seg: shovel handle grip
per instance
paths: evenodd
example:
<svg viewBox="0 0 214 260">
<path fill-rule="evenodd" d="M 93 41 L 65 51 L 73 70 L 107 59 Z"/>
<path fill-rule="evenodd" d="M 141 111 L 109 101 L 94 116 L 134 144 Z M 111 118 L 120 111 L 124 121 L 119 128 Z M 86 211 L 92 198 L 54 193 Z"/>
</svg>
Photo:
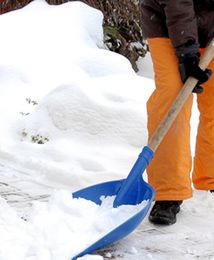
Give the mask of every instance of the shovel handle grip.
<svg viewBox="0 0 214 260">
<path fill-rule="evenodd" d="M 173 103 L 169 109 L 158 127 L 149 140 L 148 143 L 149 148 L 154 152 L 155 152 L 161 142 L 164 138 L 169 129 L 185 103 L 192 92 L 198 81 L 198 80 L 192 77 L 189 77 L 186 81 L 178 95 Z M 209 64 L 212 60 L 214 56 L 214 39 L 212 39 L 212 40 L 206 49 L 200 60 L 199 66 L 203 71 L 207 68 Z"/>
</svg>

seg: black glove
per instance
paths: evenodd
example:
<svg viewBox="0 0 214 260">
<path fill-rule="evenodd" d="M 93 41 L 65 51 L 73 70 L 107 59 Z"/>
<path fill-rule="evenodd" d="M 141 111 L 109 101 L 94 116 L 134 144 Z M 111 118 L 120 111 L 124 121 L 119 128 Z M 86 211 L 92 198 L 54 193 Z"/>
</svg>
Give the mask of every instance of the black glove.
<svg viewBox="0 0 214 260">
<path fill-rule="evenodd" d="M 200 55 L 199 52 L 196 52 L 197 48 L 196 49 L 196 44 L 193 45 L 185 45 L 177 48 L 177 53 L 179 60 L 179 68 L 181 76 L 182 81 L 185 82 L 189 76 L 191 76 L 199 80 L 197 84 L 193 90 L 193 92 L 198 94 L 203 92 L 203 87 L 199 85 L 202 84 L 209 80 L 212 74 L 212 70 L 206 69 L 204 72 L 199 66 Z"/>
</svg>

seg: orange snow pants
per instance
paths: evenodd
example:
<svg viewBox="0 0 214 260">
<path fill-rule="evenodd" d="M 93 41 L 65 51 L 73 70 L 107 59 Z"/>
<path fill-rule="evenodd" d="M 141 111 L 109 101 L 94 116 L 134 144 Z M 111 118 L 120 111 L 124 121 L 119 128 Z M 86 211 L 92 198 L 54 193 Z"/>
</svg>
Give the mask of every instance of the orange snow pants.
<svg viewBox="0 0 214 260">
<path fill-rule="evenodd" d="M 190 120 L 193 96 L 191 95 L 162 142 L 156 151 L 154 157 L 147 170 L 149 183 L 154 187 L 156 194 L 156 200 L 183 200 L 192 197 L 192 184 L 190 175 L 192 167 L 192 160 L 190 146 Z M 179 92 L 183 85 L 178 68 L 178 60 L 175 53 L 175 50 L 168 38 L 150 38 L 148 41 L 154 68 L 156 88 L 147 103 L 148 121 L 148 127 L 149 137 L 151 136 Z M 206 190 L 214 189 L 214 75 L 209 81 L 204 84 L 204 93 L 197 95 L 198 106 L 200 113 L 200 117 L 197 135 L 196 151 L 194 161 L 194 168 L 192 178 L 193 184 L 197 189 Z M 209 66 L 214 72 L 214 59 Z"/>
</svg>

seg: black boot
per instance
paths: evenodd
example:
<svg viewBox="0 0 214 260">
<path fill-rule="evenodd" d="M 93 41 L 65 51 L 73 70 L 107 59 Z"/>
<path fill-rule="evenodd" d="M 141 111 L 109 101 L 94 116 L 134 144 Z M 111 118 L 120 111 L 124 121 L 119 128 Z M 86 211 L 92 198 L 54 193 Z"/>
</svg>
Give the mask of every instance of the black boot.
<svg viewBox="0 0 214 260">
<path fill-rule="evenodd" d="M 150 213 L 149 218 L 150 221 L 155 224 L 162 224 L 167 225 L 174 224 L 176 221 L 176 215 L 180 210 L 180 205 L 181 205 L 183 201 L 156 201 Z"/>
</svg>

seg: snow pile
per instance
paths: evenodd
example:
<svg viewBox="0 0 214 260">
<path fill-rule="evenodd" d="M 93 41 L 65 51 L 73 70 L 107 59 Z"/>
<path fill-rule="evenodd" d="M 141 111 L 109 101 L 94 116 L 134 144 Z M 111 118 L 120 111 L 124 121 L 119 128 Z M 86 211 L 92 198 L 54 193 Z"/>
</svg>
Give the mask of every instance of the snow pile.
<svg viewBox="0 0 214 260">
<path fill-rule="evenodd" d="M 1 230 L 0 242 L 1 246 L 0 251 L 0 260 L 8 259 L 13 260 L 17 259 L 24 260 L 69 260 L 92 244 L 136 214 L 146 206 L 147 202 L 145 201 L 138 205 L 134 206 L 128 205 L 123 205 L 117 208 L 113 208 L 114 197 L 110 197 L 102 198 L 102 202 L 100 206 L 88 200 L 82 199 L 74 199 L 69 191 L 62 190 L 54 193 L 51 197 L 48 203 L 36 202 L 27 221 L 20 219 L 16 212 L 7 205 L 4 200 L 0 200 L 0 232 Z M 13 245 L 13 250 L 10 249 Z"/>
<path fill-rule="evenodd" d="M 122 56 L 107 50 L 103 44 L 102 13 L 97 10 L 77 1 L 57 6 L 48 5 L 44 0 L 35 0 L 22 9 L 0 16 L 1 39 L 0 44 L 0 154 L 1 180 L 7 193 L 7 184 L 11 181 L 12 185 L 10 191 L 23 192 L 27 200 L 26 192 L 33 194 L 52 194 L 49 201 L 37 203 L 27 213 L 11 208 L 2 198 L 0 202 L 0 260 L 67 260 L 139 211 L 145 204 L 137 206 L 122 206 L 117 209 L 112 209 L 112 199 L 104 200 L 101 207 L 89 201 L 71 199 L 71 192 L 98 182 L 126 177 L 141 148 L 147 141 L 146 118 L 146 102 L 153 88 L 153 81 L 136 75 L 127 59 Z M 84 259 L 103 259 L 99 256 L 85 256 Z M 62 188 L 68 190 L 54 193 L 55 188 Z M 14 195 L 13 203 L 19 197 Z"/>
<path fill-rule="evenodd" d="M 0 151 L 1 159 L 6 161 L 13 162 L 14 166 L 22 171 L 28 169 L 31 173 L 31 178 L 42 183 L 53 183 L 53 186 L 67 186 L 71 191 L 99 182 L 126 177 L 141 149 L 147 142 L 146 116 L 146 102 L 153 88 L 153 81 L 136 75 L 132 68 L 130 63 L 125 57 L 106 50 L 103 44 L 102 20 L 103 16 L 101 12 L 78 1 L 72 2 L 57 6 L 49 5 L 43 0 L 37 0 L 22 9 L 0 16 L 1 41 L 0 46 L 0 84 L 1 88 L 0 103 L 1 108 Z"/>
<path fill-rule="evenodd" d="M 137 147 L 141 144 L 145 142 L 145 136 L 147 136 L 145 115 L 138 110 L 142 107 L 142 100 L 146 101 L 145 95 L 139 99 L 142 94 L 142 90 L 133 86 L 132 88 L 133 92 L 123 86 L 118 86 L 110 87 L 114 84 L 115 78 L 109 78 L 106 84 L 102 83 L 103 79 L 88 80 L 84 82 L 61 86 L 54 90 L 43 99 L 33 113 L 27 117 L 23 128 L 29 133 L 26 137 L 33 135 L 47 136 L 50 141 L 60 138 L 73 139 L 83 143 L 96 142 L 103 145 L 116 144 L 126 144 Z M 134 77 L 131 78 L 126 76 L 125 78 L 133 84 L 140 84 Z M 124 82 L 124 75 L 120 80 Z"/>
</svg>

